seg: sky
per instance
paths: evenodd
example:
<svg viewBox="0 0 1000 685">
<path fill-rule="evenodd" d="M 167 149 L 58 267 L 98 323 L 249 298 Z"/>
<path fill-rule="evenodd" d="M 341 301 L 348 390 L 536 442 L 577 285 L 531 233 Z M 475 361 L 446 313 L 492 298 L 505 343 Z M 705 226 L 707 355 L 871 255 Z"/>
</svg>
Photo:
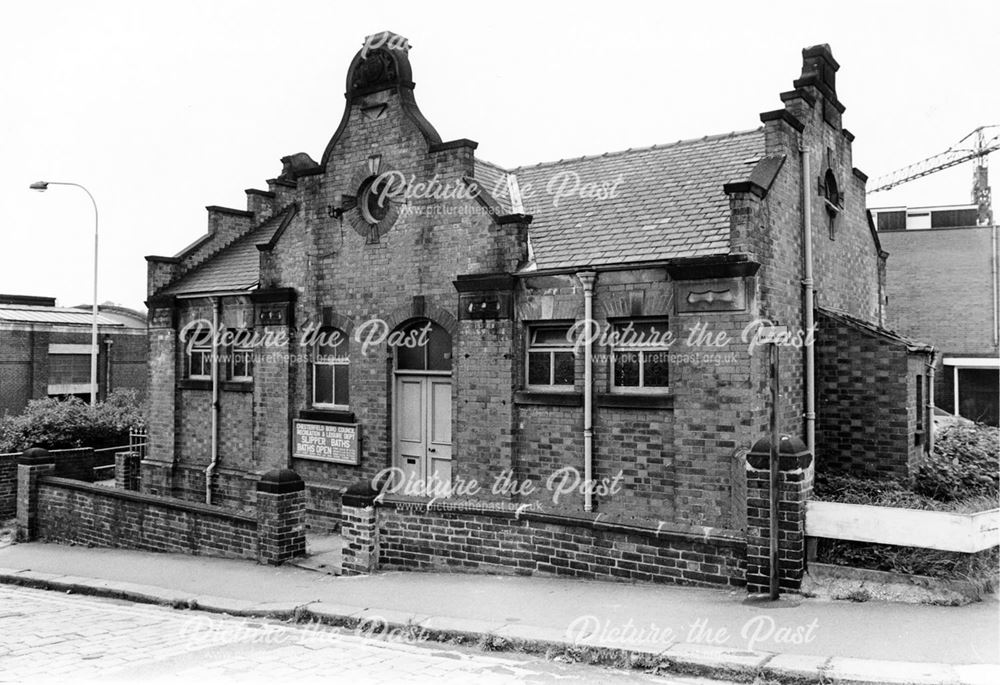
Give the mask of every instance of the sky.
<svg viewBox="0 0 1000 685">
<path fill-rule="evenodd" d="M 5 2 L 0 30 L 0 81 L 5 91 L 0 116 L 0 292 L 55 297 L 61 306 L 91 302 L 94 212 L 84 191 L 52 186 L 44 193 L 28 190 L 35 180 L 79 182 L 94 195 L 99 209 L 100 255 L 98 300 L 143 308 L 147 255 L 173 255 L 207 231 L 207 205 L 245 208 L 247 188 L 262 188 L 281 171 L 280 157 L 302 151 L 318 160 L 343 115 L 346 68 L 366 35 L 389 29 L 408 37 L 418 105 L 445 140 L 468 138 L 479 142 L 478 156 L 509 167 L 759 127 L 758 113 L 782 107 L 778 96 L 800 73 L 802 47 L 828 42 L 841 66 L 836 82 L 846 127 L 856 135 L 853 164 L 873 178 L 947 149 L 980 124 L 1000 124 L 1000 55 L 993 39 L 1000 27 L 1000 2 L 676 3 L 629 0 L 610 2 L 346 2 L 172 0 L 168 3 L 49 0 L 43 3 Z M 966 164 L 870 197 L 869 207 L 970 203 L 972 165 Z M 1000 188 L 999 152 L 992 180 Z"/>
</svg>

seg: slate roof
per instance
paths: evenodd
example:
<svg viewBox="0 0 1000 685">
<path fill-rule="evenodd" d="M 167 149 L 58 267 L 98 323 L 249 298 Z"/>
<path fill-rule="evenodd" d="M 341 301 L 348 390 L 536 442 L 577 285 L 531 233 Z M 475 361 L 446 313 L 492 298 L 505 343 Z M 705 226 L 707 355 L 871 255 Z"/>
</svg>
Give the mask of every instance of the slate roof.
<svg viewBox="0 0 1000 685">
<path fill-rule="evenodd" d="M 259 251 L 256 246 L 270 241 L 278 231 L 282 230 L 296 213 L 296 207 L 292 205 L 279 212 L 227 246 L 163 290 L 161 294 L 176 295 L 216 292 L 248 291 L 256 288 L 259 282 Z"/>
<path fill-rule="evenodd" d="M 533 216 L 529 231 L 534 260 L 525 270 L 583 267 L 724 254 L 729 253 L 729 203 L 723 185 L 748 180 L 765 153 L 763 128 L 650 147 L 508 169 L 477 158 L 474 178 L 502 215 L 517 212 L 509 192 L 508 175 L 514 175 L 525 213 Z M 162 291 L 173 295 L 251 290 L 259 283 L 259 258 L 256 244 L 268 242 L 294 214 L 292 206 L 252 230 Z M 583 188 L 604 189 L 604 198 L 579 192 Z M 556 188 L 571 190 L 578 183 L 577 192 L 556 196 Z"/>
<path fill-rule="evenodd" d="M 534 216 L 529 228 L 535 263 L 528 268 L 539 269 L 592 266 L 724 254 L 729 252 L 729 202 L 722 185 L 748 179 L 765 152 L 763 128 L 651 147 L 512 169 L 517 178 L 525 213 Z M 501 170 L 493 164 L 477 162 L 476 175 L 500 206 L 510 208 L 509 198 L 497 197 L 493 192 Z M 571 189 L 578 179 L 581 187 L 609 188 L 620 179 L 613 197 L 556 197 L 555 190 L 561 187 Z"/>
</svg>

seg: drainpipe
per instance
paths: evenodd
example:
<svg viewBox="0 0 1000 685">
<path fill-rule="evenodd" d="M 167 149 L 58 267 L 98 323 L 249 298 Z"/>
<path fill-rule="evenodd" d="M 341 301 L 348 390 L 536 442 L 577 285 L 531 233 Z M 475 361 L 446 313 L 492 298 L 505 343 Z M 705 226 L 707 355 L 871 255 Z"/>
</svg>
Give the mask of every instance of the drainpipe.
<svg viewBox="0 0 1000 685">
<path fill-rule="evenodd" d="M 104 339 L 105 349 L 105 400 L 112 393 L 112 351 L 113 339 L 109 338 Z"/>
<path fill-rule="evenodd" d="M 998 283 L 998 247 L 997 242 L 998 238 L 997 233 L 998 228 L 996 223 L 992 224 L 991 243 L 992 248 L 991 253 L 992 286 L 993 302 L 993 342 L 995 348 L 1000 344 L 1000 283 Z"/>
<path fill-rule="evenodd" d="M 953 412 L 955 416 L 960 416 L 959 405 L 959 369 L 958 365 L 954 365 L 953 368 Z"/>
<path fill-rule="evenodd" d="M 801 160 L 803 215 L 802 241 L 803 247 L 804 276 L 801 283 L 803 288 L 805 325 L 807 334 L 812 331 L 814 324 L 814 290 L 812 252 L 811 207 L 809 150 L 800 140 L 799 149 Z M 805 354 L 805 421 L 807 449 L 816 459 L 815 430 L 816 417 L 815 408 L 815 366 L 814 341 L 804 346 Z"/>
<path fill-rule="evenodd" d="M 584 351 L 585 356 L 584 365 L 584 472 L 584 480 L 586 484 L 584 507 L 585 512 L 593 512 L 593 507 L 591 482 L 593 478 L 592 467 L 593 430 L 592 423 L 592 387 L 593 383 L 592 354 L 592 340 L 594 336 L 590 335 L 590 324 L 593 319 L 593 288 L 597 273 L 591 271 L 578 273 L 579 278 L 584 288 L 584 318 L 587 324 Z"/>
<path fill-rule="evenodd" d="M 929 457 L 932 454 L 934 441 L 934 419 L 935 411 L 934 392 L 935 368 L 937 353 L 936 351 L 932 351 L 929 356 L 929 360 L 927 364 L 927 392 L 926 390 L 927 401 L 926 412 L 927 416 L 926 421 L 927 431 L 926 452 Z"/>
<path fill-rule="evenodd" d="M 220 317 L 221 298 L 217 297 L 212 300 L 213 311 L 212 346 L 211 360 L 212 368 L 212 398 L 211 421 L 211 461 L 205 471 L 205 500 L 206 504 L 212 505 L 212 479 L 218 463 L 219 443 L 219 337 L 218 333 Z"/>
</svg>

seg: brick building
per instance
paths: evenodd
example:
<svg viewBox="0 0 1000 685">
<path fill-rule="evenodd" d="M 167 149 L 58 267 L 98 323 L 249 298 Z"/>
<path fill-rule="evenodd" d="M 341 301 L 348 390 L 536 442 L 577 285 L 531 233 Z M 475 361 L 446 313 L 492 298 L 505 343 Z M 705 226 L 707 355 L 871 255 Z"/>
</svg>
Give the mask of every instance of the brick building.
<svg viewBox="0 0 1000 685">
<path fill-rule="evenodd" d="M 264 190 L 248 189 L 246 210 L 208 206 L 208 233 L 174 257 L 148 257 L 150 448 L 141 470 L 143 490 L 238 507 L 250 503 L 259 473 L 289 467 L 306 479 L 310 525 L 337 528 L 343 489 L 393 466 L 414 483 L 484 484 L 477 500 L 530 506 L 589 529 L 580 540 L 598 540 L 597 520 L 656 535 L 675 561 L 682 547 L 697 558 L 665 574 L 692 582 L 744 583 L 747 551 L 746 450 L 768 429 L 768 355 L 751 344 L 762 319 L 786 325 L 792 337 L 782 352 L 781 417 L 783 432 L 807 436 L 803 228 L 809 220 L 816 305 L 863 324 L 860 333 L 896 361 L 893 373 L 915 375 L 907 348 L 887 343 L 882 331 L 885 257 L 865 211 L 865 176 L 851 165 L 853 136 L 842 124 L 834 77 L 839 67 L 826 45 L 804 49 L 801 76 L 754 130 L 506 170 L 479 158 L 471 139 L 444 141 L 416 106 L 408 48 L 394 35 L 361 50 L 348 68 L 345 112 L 318 162 L 303 152 L 283 158 L 283 171 Z M 906 404 L 902 391 L 838 406 L 838 420 L 864 424 L 874 403 Z M 566 466 L 599 484 L 593 491 L 577 487 L 555 501 L 546 481 Z M 816 360 L 845 374 L 873 374 L 871 360 L 837 352 L 836 359 Z M 533 492 L 492 492 L 497 477 L 537 486 Z M 386 539 L 411 539 L 428 530 L 405 522 Z M 817 462 L 836 464 L 839 455 L 819 444 Z M 910 433 L 895 436 L 905 462 Z M 594 339 L 578 345 L 581 321 Z"/>
<path fill-rule="evenodd" d="M 967 418 L 997 426 L 1000 398 L 1000 348 L 998 344 L 997 299 L 998 261 L 996 227 L 977 225 L 978 204 L 931 207 L 896 207 L 872 209 L 882 242 L 893 257 L 888 262 L 887 285 L 889 324 L 896 330 L 932 343 L 940 352 L 936 365 L 934 397 L 937 406 Z"/>
<path fill-rule="evenodd" d="M 0 415 L 21 413 L 29 400 L 50 397 L 76 396 L 90 400 L 91 307 L 55 307 L 55 298 L 6 295 L 0 295 Z M 99 305 L 98 399 L 104 399 L 111 390 L 129 388 L 145 393 L 147 374 L 146 314 L 115 305 Z"/>
</svg>

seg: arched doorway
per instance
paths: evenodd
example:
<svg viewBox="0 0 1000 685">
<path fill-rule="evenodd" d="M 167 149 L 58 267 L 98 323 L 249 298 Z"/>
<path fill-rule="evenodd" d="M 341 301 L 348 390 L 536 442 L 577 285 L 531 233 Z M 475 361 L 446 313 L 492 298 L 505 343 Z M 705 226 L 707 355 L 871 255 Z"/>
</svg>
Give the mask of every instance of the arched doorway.
<svg viewBox="0 0 1000 685">
<path fill-rule="evenodd" d="M 390 339 L 393 343 L 393 465 L 403 470 L 407 483 L 423 483 L 429 489 L 451 484 L 452 463 L 452 339 L 443 327 L 427 319 L 417 319 L 402 326 Z"/>
</svg>

